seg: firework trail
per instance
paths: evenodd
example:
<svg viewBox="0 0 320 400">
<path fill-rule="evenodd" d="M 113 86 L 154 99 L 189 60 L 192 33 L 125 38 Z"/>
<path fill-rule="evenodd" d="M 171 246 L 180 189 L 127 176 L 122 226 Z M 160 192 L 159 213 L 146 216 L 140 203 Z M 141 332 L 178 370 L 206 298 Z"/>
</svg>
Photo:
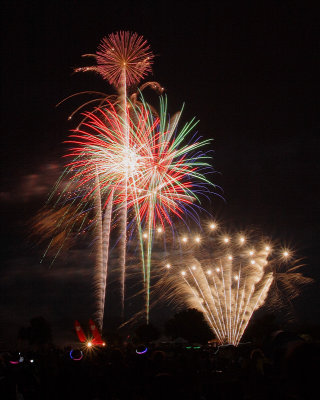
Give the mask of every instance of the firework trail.
<svg viewBox="0 0 320 400">
<path fill-rule="evenodd" d="M 108 266 L 109 248 L 112 216 L 113 194 L 113 190 L 112 190 L 106 205 L 103 217 L 103 210 L 101 202 L 101 192 L 99 182 L 99 176 L 96 171 L 96 178 L 97 194 L 94 199 L 96 204 L 96 219 L 97 223 L 95 228 L 97 232 L 96 247 L 96 255 L 95 284 L 96 288 L 98 288 L 97 299 L 97 310 L 96 315 L 100 330 L 102 332 L 104 312 L 106 291 Z"/>
<path fill-rule="evenodd" d="M 283 268 L 284 261 L 289 259 L 289 251 L 284 251 L 280 253 L 271 247 L 270 243 L 261 239 L 250 241 L 242 235 L 232 238 L 228 236 L 221 237 L 215 241 L 210 240 L 211 255 L 206 257 L 207 252 L 202 245 L 200 250 L 193 249 L 185 252 L 183 257 L 184 261 L 174 263 L 176 268 L 167 262 L 166 267 L 167 272 L 157 285 L 161 287 L 167 287 L 166 296 L 177 303 L 184 304 L 191 308 L 195 308 L 203 313 L 209 325 L 221 344 L 229 344 L 238 345 L 254 312 L 265 303 L 271 291 L 274 297 L 274 288 L 279 279 L 279 269 Z M 313 281 L 296 272 L 298 266 L 284 270 L 280 279 L 296 283 L 290 286 L 291 291 L 286 291 L 286 296 L 293 298 L 299 293 L 299 286 Z M 185 236 L 181 240 L 187 243 Z"/>
<path fill-rule="evenodd" d="M 96 59 L 97 65 L 89 67 L 77 68 L 75 72 L 86 71 L 94 71 L 100 75 L 118 90 L 118 97 L 116 102 L 119 106 L 118 111 L 123 121 L 122 125 L 125 149 L 129 151 L 128 109 L 127 104 L 128 92 L 128 88 L 135 85 L 149 73 L 152 71 L 151 66 L 154 58 L 149 46 L 142 36 L 139 36 L 135 33 L 121 31 L 103 38 L 95 55 L 89 55 Z M 126 201 L 124 201 L 121 210 L 121 221 L 120 254 L 119 258 L 122 271 L 121 276 L 121 293 L 122 315 L 124 312 L 125 282 L 126 257 L 127 237 L 127 225 L 128 213 Z M 126 176 L 124 182 L 124 199 L 128 188 L 128 176 Z M 153 83 L 154 88 L 158 88 L 157 84 Z M 106 104 L 104 100 L 99 105 Z"/>
<path fill-rule="evenodd" d="M 99 176 L 96 172 L 95 177 L 95 186 L 97 189 L 96 191 L 97 193 L 94 199 L 95 206 L 96 212 L 96 221 L 98 222 L 95 227 L 96 231 L 96 240 L 95 244 L 96 260 L 97 265 L 96 266 L 96 274 L 95 278 L 97 286 L 103 282 L 104 273 L 103 252 L 103 226 L 102 215 L 101 194 L 99 182 Z M 101 310 L 103 298 L 104 296 L 101 290 L 98 295 L 98 310 Z M 100 319 L 97 320 L 100 322 Z"/>
<path fill-rule="evenodd" d="M 97 283 L 97 287 L 100 288 L 99 293 L 99 300 L 97 314 L 97 319 L 99 323 L 100 327 L 100 331 L 102 331 L 105 303 L 107 280 L 108 265 L 109 251 L 110 235 L 111 229 L 112 218 L 113 196 L 115 192 L 111 191 L 110 197 L 107 202 L 107 204 L 104 215 L 102 230 L 102 261 L 101 265 L 102 269 L 101 280 Z"/>
</svg>

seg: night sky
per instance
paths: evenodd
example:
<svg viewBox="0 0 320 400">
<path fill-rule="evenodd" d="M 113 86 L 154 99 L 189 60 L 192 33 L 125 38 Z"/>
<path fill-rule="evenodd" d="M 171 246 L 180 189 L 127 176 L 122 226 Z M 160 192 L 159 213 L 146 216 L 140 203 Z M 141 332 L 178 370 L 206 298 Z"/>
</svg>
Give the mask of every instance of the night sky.
<svg viewBox="0 0 320 400">
<path fill-rule="evenodd" d="M 2 2 L 2 134 L 1 157 L 2 260 L 0 270 L 0 343 L 15 337 L 20 326 L 27 325 L 30 318 L 41 314 L 53 325 L 55 338 L 71 337 L 73 319 L 87 321 L 94 310 L 93 292 L 89 282 L 93 259 L 91 248 L 78 246 L 58 260 L 50 269 L 47 263 L 39 264 L 44 248 L 36 245 L 30 231 L 30 220 L 42 206 L 63 165 L 62 155 L 66 147 L 62 143 L 74 125 L 66 119 L 80 101 L 67 102 L 56 109 L 55 105 L 69 94 L 92 89 L 112 94 L 115 90 L 95 74 L 73 74 L 73 68 L 90 64 L 92 59 L 82 59 L 81 54 L 94 53 L 102 37 L 119 30 L 132 30 L 146 38 L 156 56 L 152 75 L 146 79 L 160 82 L 165 88 L 170 113 L 174 113 L 185 103 L 184 115 L 187 120 L 195 116 L 199 120 L 198 133 L 205 138 L 212 138 L 213 164 L 216 173 L 212 178 L 221 197 L 212 195 L 212 201 L 204 201 L 204 205 L 227 229 L 241 229 L 254 226 L 293 249 L 305 265 L 301 271 L 315 279 L 315 283 L 304 289 L 300 299 L 295 304 L 297 321 L 320 324 L 318 247 L 320 242 L 318 185 L 319 181 L 319 10 L 304 1 L 274 1 L 260 2 L 199 1 L 187 6 L 186 2 L 32 1 L 19 2 L 14 0 Z"/>
</svg>

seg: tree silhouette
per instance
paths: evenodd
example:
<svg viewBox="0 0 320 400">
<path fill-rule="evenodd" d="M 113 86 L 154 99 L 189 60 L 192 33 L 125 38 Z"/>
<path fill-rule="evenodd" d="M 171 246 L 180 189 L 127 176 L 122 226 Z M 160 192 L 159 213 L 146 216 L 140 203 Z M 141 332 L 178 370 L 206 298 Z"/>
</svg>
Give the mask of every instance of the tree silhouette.
<svg viewBox="0 0 320 400">
<path fill-rule="evenodd" d="M 279 326 L 277 322 L 274 314 L 268 313 L 258 313 L 250 322 L 244 335 L 243 340 L 244 342 L 252 339 L 255 343 L 260 342 L 262 343 L 267 338 L 271 335 L 271 333 L 279 329 Z"/>
<path fill-rule="evenodd" d="M 137 327 L 135 331 L 135 335 L 137 340 L 144 343 L 147 343 L 156 339 L 159 338 L 160 333 L 158 329 L 153 325 L 149 323 L 150 324 L 144 324 Z"/>
<path fill-rule="evenodd" d="M 30 320 L 30 343 L 32 344 L 41 345 L 46 344 L 52 341 L 52 333 L 51 326 L 47 320 L 43 317 L 41 316 L 37 316 L 39 317 L 35 317 Z"/>
<path fill-rule="evenodd" d="M 195 342 L 204 344 L 214 337 L 213 333 L 210 329 L 201 312 L 195 309 L 187 309 L 189 310 L 184 310 L 175 314 L 174 317 L 168 320 L 165 325 L 165 333 L 172 338 L 176 338 L 180 337 L 185 339 L 191 342 Z"/>
</svg>

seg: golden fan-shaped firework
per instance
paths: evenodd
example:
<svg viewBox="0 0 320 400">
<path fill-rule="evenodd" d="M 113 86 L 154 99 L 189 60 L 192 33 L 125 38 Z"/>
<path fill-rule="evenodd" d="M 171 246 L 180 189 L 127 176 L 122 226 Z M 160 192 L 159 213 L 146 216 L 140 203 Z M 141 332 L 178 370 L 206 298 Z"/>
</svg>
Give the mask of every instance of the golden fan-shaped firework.
<svg viewBox="0 0 320 400">
<path fill-rule="evenodd" d="M 282 295 L 292 299 L 296 297 L 301 286 L 313 280 L 297 272 L 299 267 L 293 260 L 289 251 L 285 249 L 279 249 L 261 236 L 257 235 L 251 239 L 242 234 L 209 236 L 206 240 L 202 240 L 200 235 L 193 236 L 189 235 L 181 235 L 181 248 L 183 256 L 174 253 L 165 261 L 162 270 L 166 272 L 157 285 L 163 296 L 179 305 L 186 305 L 191 308 L 195 308 L 202 312 L 212 330 L 221 344 L 229 344 L 238 345 L 254 312 L 264 304 L 270 296 L 270 303 L 274 304 L 273 297 L 277 299 L 277 308 L 279 304 L 279 285 L 281 284 Z M 216 225 L 211 223 L 210 229 L 214 230 Z"/>
</svg>

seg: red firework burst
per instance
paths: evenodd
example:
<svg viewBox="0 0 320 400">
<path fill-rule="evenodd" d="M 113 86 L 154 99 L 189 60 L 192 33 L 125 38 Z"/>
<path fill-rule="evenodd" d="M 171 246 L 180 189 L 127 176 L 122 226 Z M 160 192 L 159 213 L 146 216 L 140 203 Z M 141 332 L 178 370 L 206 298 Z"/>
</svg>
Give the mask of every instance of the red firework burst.
<svg viewBox="0 0 320 400">
<path fill-rule="evenodd" d="M 97 72 L 102 75 L 103 78 L 107 80 L 112 84 L 117 87 L 121 85 L 123 77 L 125 76 L 125 83 L 129 86 L 139 82 L 150 71 L 154 56 L 150 50 L 150 47 L 145 39 L 137 34 L 126 31 L 120 31 L 102 39 L 96 54 L 96 58 L 98 66 L 96 68 Z"/>
<path fill-rule="evenodd" d="M 209 158 L 199 149 L 209 141 L 190 143 L 186 145 L 181 144 L 194 125 L 188 125 L 174 135 L 169 129 L 168 121 L 161 127 L 161 119 L 163 123 L 167 117 L 166 107 L 162 108 L 160 118 L 154 118 L 143 98 L 141 107 L 135 107 L 131 114 L 136 118 L 128 118 L 127 122 L 130 142 L 126 143 L 122 126 L 124 122 L 111 104 L 104 110 L 98 109 L 97 113 L 85 113 L 86 122 L 82 124 L 82 129 L 76 129 L 68 142 L 75 145 L 67 156 L 74 158 L 68 165 L 72 180 L 78 182 L 76 187 L 83 190 L 83 201 L 91 201 L 96 194 L 97 189 L 96 176 L 99 176 L 99 189 L 106 206 L 111 192 L 113 193 L 113 202 L 120 210 L 125 203 L 129 209 L 139 212 L 139 219 L 146 221 L 151 218 L 151 225 L 155 226 L 156 218 L 163 226 L 167 221 L 171 226 L 171 216 L 175 215 L 181 218 L 197 199 L 197 192 L 202 192 L 202 186 L 210 183 L 202 173 L 201 169 L 208 168 L 205 159 Z"/>
</svg>

